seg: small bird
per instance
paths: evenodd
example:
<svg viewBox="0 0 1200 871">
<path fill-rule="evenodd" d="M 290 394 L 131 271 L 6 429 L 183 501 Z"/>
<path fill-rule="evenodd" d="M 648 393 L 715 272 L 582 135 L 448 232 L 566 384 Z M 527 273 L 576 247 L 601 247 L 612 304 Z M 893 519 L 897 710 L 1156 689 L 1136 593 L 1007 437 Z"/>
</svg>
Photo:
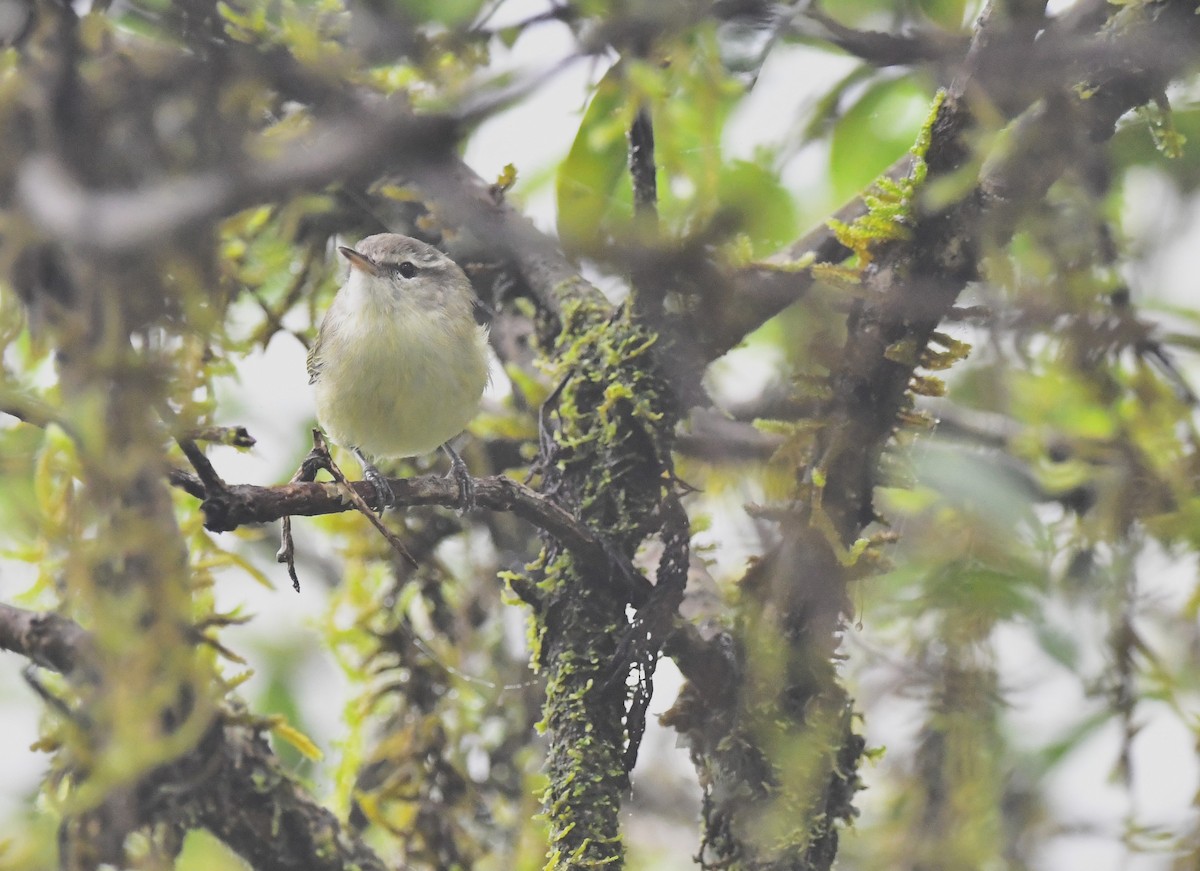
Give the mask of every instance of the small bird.
<svg viewBox="0 0 1200 871">
<path fill-rule="evenodd" d="M 447 441 L 463 430 L 477 412 L 488 380 L 487 328 L 475 322 L 475 295 L 463 270 L 440 250 L 407 236 L 385 233 L 366 237 L 355 248 L 338 247 L 350 266 L 349 276 L 324 315 L 307 360 L 309 379 L 314 388 L 318 419 L 332 441 L 352 451 L 362 466 L 363 476 L 375 490 L 380 512 L 394 503 L 394 492 L 371 460 L 420 456 L 441 447 L 450 459 L 463 511 L 474 507 L 474 485 L 466 465 Z"/>
</svg>

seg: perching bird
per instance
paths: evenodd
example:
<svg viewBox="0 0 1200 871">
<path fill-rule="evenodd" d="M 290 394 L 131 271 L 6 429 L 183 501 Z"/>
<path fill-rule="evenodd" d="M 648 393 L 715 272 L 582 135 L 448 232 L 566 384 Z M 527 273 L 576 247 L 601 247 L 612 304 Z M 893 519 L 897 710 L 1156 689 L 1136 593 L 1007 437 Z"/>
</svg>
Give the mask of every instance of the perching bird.
<svg viewBox="0 0 1200 871">
<path fill-rule="evenodd" d="M 420 456 L 440 447 L 448 454 L 464 511 L 474 506 L 474 485 L 465 464 L 447 442 L 464 429 L 477 412 L 488 379 L 487 328 L 475 322 L 475 296 L 463 270 L 441 251 L 420 241 L 399 234 L 378 234 L 363 239 L 356 248 L 340 247 L 350 266 L 348 278 L 325 314 L 308 357 L 309 382 L 314 386 L 318 420 L 331 440 L 353 452 L 377 495 L 380 511 L 394 503 L 393 490 L 371 460 Z"/>
</svg>

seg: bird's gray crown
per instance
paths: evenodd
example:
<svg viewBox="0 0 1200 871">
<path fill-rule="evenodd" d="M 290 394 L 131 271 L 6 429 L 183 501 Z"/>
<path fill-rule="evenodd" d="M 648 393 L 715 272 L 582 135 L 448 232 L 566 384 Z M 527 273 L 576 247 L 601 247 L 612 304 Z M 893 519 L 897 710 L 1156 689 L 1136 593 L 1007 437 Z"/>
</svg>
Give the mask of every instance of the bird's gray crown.
<svg viewBox="0 0 1200 871">
<path fill-rule="evenodd" d="M 366 237 L 355 246 L 355 250 L 380 265 L 396 265 L 405 261 L 413 262 L 418 265 L 430 266 L 446 262 L 449 258 L 437 249 L 416 239 L 397 234 L 385 233 Z"/>
</svg>

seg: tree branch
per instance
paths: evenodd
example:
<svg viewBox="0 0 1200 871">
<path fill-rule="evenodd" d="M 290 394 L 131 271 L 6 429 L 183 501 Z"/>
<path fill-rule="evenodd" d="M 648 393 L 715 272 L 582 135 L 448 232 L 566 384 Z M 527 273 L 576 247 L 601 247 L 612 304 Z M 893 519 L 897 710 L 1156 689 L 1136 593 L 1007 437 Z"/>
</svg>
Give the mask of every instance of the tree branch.
<svg viewBox="0 0 1200 871">
<path fill-rule="evenodd" d="M 30 611 L 0 602 L 0 648 L 22 655 L 41 667 L 69 675 L 84 659 L 90 640 L 86 632 L 74 621 L 53 613 Z"/>
<path fill-rule="evenodd" d="M 259 871 L 388 871 L 389 866 L 328 811 L 313 801 L 304 788 L 286 774 L 256 724 L 239 721 L 240 715 L 225 714 L 214 722 L 195 748 L 168 764 L 154 768 L 140 778 L 137 790 L 137 826 L 150 826 L 157 820 L 173 823 L 191 819 L 211 832 Z M 17 653 L 46 668 L 69 675 L 86 662 L 92 642 L 88 633 L 73 621 L 52 613 L 37 613 L 0 603 L 0 647 Z"/>
<path fill-rule="evenodd" d="M 1 390 L 0 395 L 0 414 L 8 415 L 33 426 L 43 428 L 57 420 L 56 410 L 50 404 L 29 395 L 13 390 Z"/>
<path fill-rule="evenodd" d="M 597 308 L 611 309 L 599 290 L 581 276 L 577 268 L 565 257 L 557 241 L 538 230 L 530 220 L 498 196 L 492 185 L 480 177 L 458 157 L 450 156 L 439 162 L 424 164 L 414 169 L 413 180 L 436 206 L 437 215 L 450 226 L 467 230 L 480 249 L 496 259 L 511 263 L 541 309 L 553 322 L 538 325 L 543 345 L 558 332 L 566 306 L 575 301 L 585 301 Z"/>
<path fill-rule="evenodd" d="M 376 177 L 388 171 L 409 170 L 450 155 L 464 131 L 520 96 L 573 60 L 569 58 L 543 72 L 468 100 L 451 112 L 415 113 L 402 100 L 364 102 L 354 93 L 343 94 L 340 104 L 354 108 L 339 116 L 314 124 L 312 133 L 286 146 L 279 157 L 255 158 L 253 146 L 244 150 L 240 160 L 129 190 L 87 190 L 64 161 L 38 152 L 27 158 L 18 170 L 16 184 L 19 197 L 31 217 L 49 234 L 80 249 L 110 252 L 135 252 L 152 243 L 259 202 L 282 199 L 298 191 L 318 189 L 349 178 Z M 272 153 L 278 147 L 271 143 L 260 150 Z"/>
<path fill-rule="evenodd" d="M 268 160 L 247 158 L 241 165 L 215 168 L 125 191 L 95 191 L 85 189 L 60 160 L 42 153 L 28 158 L 18 172 L 17 186 L 20 198 L 31 217 L 50 235 L 80 248 L 113 252 L 134 252 L 154 242 L 255 203 L 285 197 L 297 191 L 317 188 L 359 173 L 375 174 L 403 159 L 414 163 L 430 159 L 450 149 L 458 139 L 463 119 L 449 115 L 418 115 L 393 103 L 371 107 L 317 127 L 316 132 L 286 149 L 282 157 Z"/>
<path fill-rule="evenodd" d="M 1167 71 L 1179 72 L 1196 54 L 1198 23 L 1193 4 L 1179 1 L 1129 9 L 1128 28 L 1105 33 L 1111 52 L 1108 66 L 1082 78 L 1086 97 L 1060 90 L 1033 104 L 1010 128 L 1003 145 L 985 161 L 973 189 L 953 203 L 923 207 L 919 197 L 906 238 L 873 245 L 871 265 L 860 273 L 862 286 L 847 320 L 847 336 L 828 380 L 828 398 L 811 418 L 819 425 L 807 461 L 798 467 L 795 496 L 782 515 L 781 541 L 752 566 L 739 585 L 742 597 L 740 626 L 779 633 L 785 647 L 769 652 L 771 682 L 730 698 L 719 685 L 690 683 L 670 715 L 671 724 L 687 735 L 700 769 L 714 777 L 705 805 L 706 859 L 714 865 L 736 861 L 775 867 L 828 868 L 836 857 L 837 821 L 851 819 L 862 738 L 852 730 L 853 708 L 833 668 L 843 617 L 850 609 L 847 593 L 860 534 L 876 517 L 873 500 L 880 458 L 909 399 L 911 382 L 934 332 L 968 282 L 979 278 L 982 253 L 1010 241 L 1017 214 L 1041 200 L 1049 186 L 1088 149 L 1111 134 L 1119 115 L 1162 91 Z M 977 117 L 994 105 L 974 75 L 988 66 L 988 45 L 1005 43 L 1003 17 L 991 15 L 991 3 L 982 16 L 965 63 L 939 107 L 924 157 L 931 182 L 974 166 Z M 772 812 L 798 785 L 775 755 L 775 748 L 813 741 L 812 730 L 819 722 L 832 731 L 818 738 L 830 749 L 806 778 L 824 780 L 819 794 L 800 793 L 809 806 L 806 837 L 781 848 L 744 837 L 755 821 Z M 737 669 L 748 675 L 764 667 L 760 648 L 747 636 Z M 1162 58 L 1146 64 L 1127 62 L 1145 53 L 1157 41 Z M 708 642 L 689 654 L 698 659 L 708 647 L 718 663 L 720 650 Z M 742 787 L 736 803 L 723 798 Z M 771 785 L 747 790 L 748 783 Z"/>
<path fill-rule="evenodd" d="M 215 532 L 231 531 L 242 525 L 271 522 L 286 516 L 315 516 L 341 512 L 352 508 L 339 485 L 325 482 L 301 483 L 269 487 L 241 484 L 229 485 L 215 496 L 209 495 L 202 503 L 206 528 Z M 567 512 L 534 490 L 504 476 L 475 478 L 477 505 L 491 510 L 510 512 L 547 532 L 589 566 L 611 566 L 613 562 L 608 549 L 600 539 Z M 389 479 L 397 506 L 437 505 L 456 509 L 460 503 L 456 482 L 440 476 Z M 648 581 L 627 567 L 616 565 L 613 580 L 622 586 L 634 604 L 644 603 L 652 587 Z M 373 498 L 372 486 L 362 481 L 353 481 L 348 484 L 363 498 Z M 185 479 L 171 482 L 191 492 Z"/>
<path fill-rule="evenodd" d="M 1086 101 L 1085 117 L 1093 139 L 1107 139 L 1118 117 L 1146 100 L 1144 90 L 1113 99 L 1139 77 L 1164 80 L 1177 74 L 1194 50 L 1185 28 L 1173 27 L 1156 20 L 1123 29 L 1121 17 L 1099 35 L 1093 31 L 1104 19 L 1095 11 L 1088 15 L 1069 15 L 1046 24 L 1046 32 L 1030 49 L 1002 39 L 982 56 L 977 48 L 973 72 L 986 73 L 984 85 L 987 95 L 1013 112 L 1023 110 L 1029 101 L 1018 98 L 1047 93 L 1051 72 L 1058 83 L 1072 69 L 1079 80 L 1102 86 L 1096 101 Z M 786 252 L 760 265 L 747 266 L 731 274 L 732 298 L 704 327 L 703 339 L 709 360 L 722 355 L 756 329 L 807 293 L 814 281 L 809 269 L 789 270 L 785 266 L 811 253 L 817 263 L 838 263 L 851 253 L 837 241 L 828 224 L 821 224 L 788 248 Z M 1016 182 L 1024 175 L 1039 176 L 1049 171 L 1056 176 L 1077 159 L 1077 152 L 1062 142 L 1051 149 L 1046 167 L 1037 164 L 1029 153 L 1007 161 Z M 1044 72 L 1036 87 L 1014 93 L 1011 70 L 1036 68 Z M 867 211 L 860 194 L 830 217 L 848 224 Z M 911 156 L 905 154 L 884 173 L 893 180 L 905 177 L 911 166 Z M 959 85 L 978 84 L 972 75 L 959 76 Z M 994 174 L 989 184 L 996 187 L 1002 179 Z M 1112 8 L 1100 3 L 1088 7 Z"/>
<path fill-rule="evenodd" d="M 883 67 L 944 60 L 960 57 L 967 44 L 966 38 L 942 30 L 926 29 L 900 34 L 876 31 L 861 31 L 845 26 L 821 10 L 818 3 L 812 1 L 806 9 L 792 20 L 786 29 L 792 35 L 820 39 L 830 43 L 874 66 Z"/>
</svg>

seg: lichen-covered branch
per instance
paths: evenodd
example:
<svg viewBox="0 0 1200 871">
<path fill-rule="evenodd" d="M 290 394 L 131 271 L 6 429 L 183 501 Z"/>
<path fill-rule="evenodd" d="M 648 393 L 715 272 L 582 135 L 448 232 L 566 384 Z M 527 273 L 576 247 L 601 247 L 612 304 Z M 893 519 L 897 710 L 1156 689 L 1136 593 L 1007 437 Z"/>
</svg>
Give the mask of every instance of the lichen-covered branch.
<svg viewBox="0 0 1200 871">
<path fill-rule="evenodd" d="M 1191 52 L 1188 22 L 1177 28 L 1166 22 L 1179 13 L 1174 9 L 1150 10 L 1144 21 L 1129 21 L 1138 14 L 1131 10 L 1101 32 L 1096 32 L 1111 8 L 1102 3 L 1080 2 L 1067 14 L 1054 19 L 1033 18 L 1041 34 L 1037 40 L 1000 39 L 978 63 L 970 80 L 978 86 L 980 75 L 989 98 L 1011 119 L 1030 106 L 1030 102 L 1062 89 L 1064 70 L 1074 71 L 1078 80 L 1107 85 L 1103 93 L 1090 94 L 1080 119 L 1094 140 L 1107 139 L 1118 116 L 1149 99 L 1143 86 L 1150 81 L 1163 82 L 1179 74 Z M 824 222 L 765 265 L 741 267 L 729 277 L 731 299 L 702 324 L 702 337 L 710 360 L 726 352 L 754 330 L 805 295 L 815 279 L 810 268 L 788 266 L 798 262 L 838 262 L 850 254 Z M 1035 179 L 1048 171 L 1054 179 L 1078 156 L 1078 144 L 1063 142 L 1049 148 L 1045 168 L 1027 152 L 1007 164 L 1019 175 Z M 831 217 L 848 224 L 867 212 L 863 200 L 857 196 Z M 883 175 L 896 180 L 908 173 L 912 161 L 907 155 L 887 170 Z M 1022 69 L 1022 76 L 1012 76 L 1012 69 Z M 1142 94 L 1126 92 L 1130 86 Z M 1068 142 L 1076 134 L 1067 131 Z M 1063 125 L 1067 117 L 1056 118 Z"/>
<path fill-rule="evenodd" d="M 157 823 L 207 828 L 258 871 L 351 871 L 385 871 L 388 867 L 370 848 L 338 822 L 333 815 L 310 798 L 306 789 L 285 773 L 261 733 L 240 714 L 229 712 L 216 717 L 192 749 L 167 764 L 142 773 L 134 790 L 122 792 L 137 798 L 128 806 L 132 813 L 126 828 L 149 830 Z M 0 647 L 26 657 L 37 664 L 68 675 L 86 668 L 95 653 L 94 640 L 75 622 L 55 614 L 33 612 L 0 603 Z"/>
<path fill-rule="evenodd" d="M 544 800 L 551 831 L 550 868 L 560 869 L 619 864 L 624 856 L 617 817 L 627 782 L 626 743 L 636 744 L 645 710 L 636 693 L 626 714 L 626 673 L 647 655 L 621 656 L 622 638 L 630 639 L 625 600 L 609 586 L 595 583 L 595 567 L 552 544 L 532 568 L 545 595 L 537 619 L 535 662 L 546 672 L 547 692 L 544 720 L 550 741 L 547 759 L 549 782 Z M 631 558 L 640 541 L 662 523 L 655 515 L 675 484 L 669 474 L 669 441 L 675 420 L 674 400 L 655 363 L 655 335 L 632 320 L 627 308 L 613 314 L 607 307 L 578 302 L 570 309 L 552 353 L 561 382 L 552 407 L 553 438 L 544 439 L 540 461 L 543 493 L 573 509 L 621 560 Z"/>
<path fill-rule="evenodd" d="M 899 224 L 887 229 L 884 209 L 834 228 L 839 243 L 858 254 L 856 278 L 863 288 L 851 310 L 840 361 L 828 378 L 828 397 L 812 415 L 818 430 L 798 429 L 792 451 L 811 458 L 797 470 L 797 501 L 782 523 L 782 542 L 752 567 L 743 581 L 737 640 L 738 690 L 731 694 L 690 685 L 666 720 L 688 736 L 697 763 L 710 785 L 706 793 L 704 862 L 720 868 L 732 863 L 755 868 L 829 868 L 837 849 L 836 820 L 849 820 L 862 740 L 851 729 L 852 707 L 832 670 L 843 614 L 848 613 L 847 583 L 872 569 L 863 529 L 876 520 L 873 498 L 880 458 L 909 401 L 911 385 L 925 390 L 917 374 L 936 329 L 968 282 L 979 276 L 982 256 L 1009 241 L 1017 214 L 1040 200 L 1051 183 L 1089 148 L 1109 136 L 1119 115 L 1159 93 L 1167 75 L 1194 59 L 1198 22 L 1189 3 L 1125 9 L 1098 38 L 1108 45 L 1108 63 L 1081 70 L 1078 90 L 1054 92 L 1023 110 L 996 156 L 983 162 L 975 188 L 950 204 L 922 208 L 918 183 L 962 171 L 973 156 L 976 102 L 984 93 L 973 74 L 989 67 L 988 46 L 1011 46 L 1008 20 L 989 11 L 983 16 L 965 66 L 931 120 L 910 182 L 882 184 L 878 204 L 892 196 Z M 1129 61 L 1154 44 L 1158 35 L 1165 55 L 1150 65 Z M 807 747 L 799 757 L 778 753 L 778 749 Z M 786 652 L 760 641 L 784 638 Z M 943 356 L 964 353 L 951 341 Z"/>
</svg>

